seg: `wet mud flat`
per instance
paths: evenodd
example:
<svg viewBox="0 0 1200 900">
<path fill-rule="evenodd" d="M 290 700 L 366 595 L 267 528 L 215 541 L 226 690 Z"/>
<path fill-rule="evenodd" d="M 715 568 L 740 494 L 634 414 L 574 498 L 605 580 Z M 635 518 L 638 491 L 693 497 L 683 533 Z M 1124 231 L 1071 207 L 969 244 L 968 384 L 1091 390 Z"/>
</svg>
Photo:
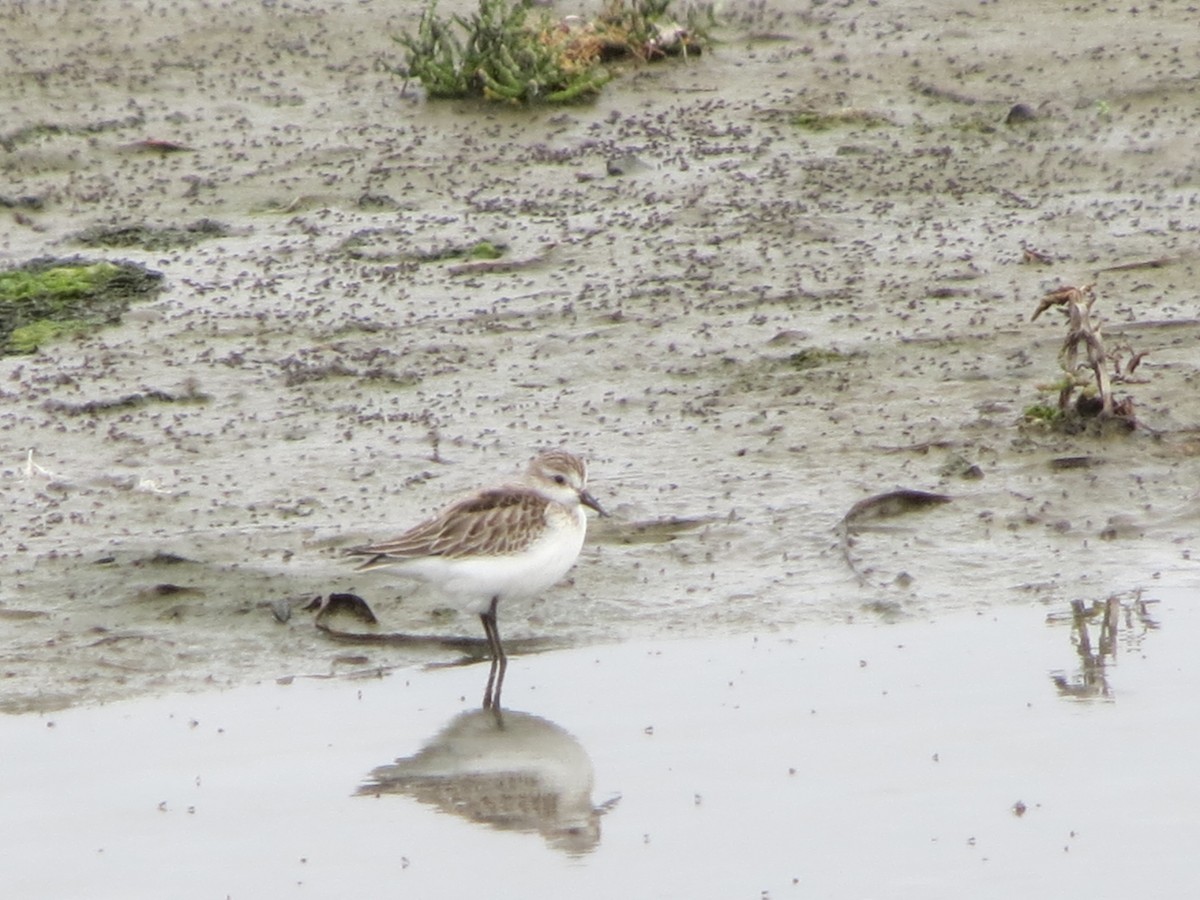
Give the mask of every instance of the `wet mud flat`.
<svg viewBox="0 0 1200 900">
<path fill-rule="evenodd" d="M 0 262 L 76 254 L 134 261 L 163 274 L 164 290 L 113 326 L 0 360 L 0 621 L 5 647 L 0 709 L 33 712 L 151 692 L 451 661 L 460 654 L 406 645 L 333 643 L 298 608 L 315 596 L 346 590 L 368 597 L 386 633 L 477 635 L 478 624 L 435 597 L 349 568 L 338 551 L 411 523 L 459 492 L 517 471 L 537 448 L 563 444 L 589 457 L 595 493 L 617 516 L 595 527 L 570 581 L 540 600 L 500 611 L 505 638 L 566 646 L 667 636 L 768 633 L 808 623 L 909 619 L 953 611 L 1032 606 L 1045 612 L 1195 582 L 1198 468 L 1196 202 L 1194 35 L 1182 6 L 1125 12 L 1035 4 L 768 4 L 730 13 L 702 59 L 630 68 L 589 105 L 531 109 L 429 102 L 384 69 L 399 51 L 389 35 L 415 23 L 416 10 L 339 2 L 259 6 L 230 17 L 199 4 L 99 4 L 13 4 L 3 9 Z M 1135 432 L 1066 434 L 1022 421 L 1025 408 L 1052 398 L 1065 326 L 1053 310 L 1029 322 L 1048 290 L 1093 283 L 1106 342 L 1146 356 L 1117 392 L 1135 398 Z M 938 493 L 951 501 L 853 530 L 839 527 L 856 502 L 899 488 Z M 221 225 L 183 246 L 147 241 L 80 249 L 80 235 L 190 229 L 203 220 Z M 482 243 L 504 248 L 506 265 L 475 265 L 468 254 Z M 1006 125 L 1017 102 L 1035 117 Z"/>
</svg>

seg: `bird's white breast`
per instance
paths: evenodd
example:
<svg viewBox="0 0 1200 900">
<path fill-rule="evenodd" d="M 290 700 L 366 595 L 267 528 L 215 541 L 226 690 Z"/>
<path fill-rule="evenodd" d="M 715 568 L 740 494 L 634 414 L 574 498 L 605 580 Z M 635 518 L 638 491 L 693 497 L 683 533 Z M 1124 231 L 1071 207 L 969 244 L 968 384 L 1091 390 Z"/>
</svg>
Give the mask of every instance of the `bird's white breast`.
<svg viewBox="0 0 1200 900">
<path fill-rule="evenodd" d="M 550 504 L 547 513 L 547 526 L 541 535 L 521 552 L 494 556 L 456 557 L 427 557 L 411 560 L 394 567 L 396 573 L 422 579 L 438 587 L 445 593 L 466 603 L 471 611 L 482 612 L 493 598 L 526 597 L 536 596 L 562 579 L 578 558 L 586 533 L 586 517 L 581 507 L 568 508 L 559 504 Z"/>
</svg>

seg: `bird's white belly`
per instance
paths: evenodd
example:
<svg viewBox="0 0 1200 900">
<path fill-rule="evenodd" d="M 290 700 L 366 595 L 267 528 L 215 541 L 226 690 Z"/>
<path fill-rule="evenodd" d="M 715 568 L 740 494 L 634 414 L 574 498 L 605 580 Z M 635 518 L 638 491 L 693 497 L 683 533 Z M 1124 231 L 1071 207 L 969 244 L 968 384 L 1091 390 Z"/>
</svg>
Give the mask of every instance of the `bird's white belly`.
<svg viewBox="0 0 1200 900">
<path fill-rule="evenodd" d="M 488 557 L 449 558 L 445 557 L 427 557 L 408 561 L 392 568 L 395 573 L 420 579 L 434 585 L 446 594 L 465 603 L 470 611 L 482 612 L 493 598 L 526 597 L 536 596 L 562 579 L 576 561 L 584 540 L 587 525 L 580 510 L 578 518 L 564 527 L 554 528 L 522 553 Z"/>
</svg>

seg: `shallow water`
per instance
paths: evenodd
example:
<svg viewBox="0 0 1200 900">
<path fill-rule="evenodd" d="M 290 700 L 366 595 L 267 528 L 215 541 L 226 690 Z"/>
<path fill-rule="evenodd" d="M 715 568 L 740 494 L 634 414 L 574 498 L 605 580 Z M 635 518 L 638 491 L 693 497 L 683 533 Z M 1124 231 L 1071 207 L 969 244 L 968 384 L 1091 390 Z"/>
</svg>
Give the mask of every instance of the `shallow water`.
<svg viewBox="0 0 1200 900">
<path fill-rule="evenodd" d="M 1124 627 L 1100 691 L 1059 691 L 1054 678 L 1076 685 L 1084 679 L 1069 622 L 1048 622 L 1043 609 L 1022 607 L 898 624 L 808 626 L 772 636 L 643 641 L 515 658 L 506 684 L 513 733 L 480 726 L 475 704 L 485 667 L 401 671 L 382 678 L 308 679 L 0 719 L 3 885 L 12 896 L 335 897 L 349 894 L 454 897 L 480 891 L 512 896 L 1072 897 L 1124 897 L 1152 883 L 1157 896 L 1185 896 L 1195 881 L 1189 852 L 1200 820 L 1191 742 L 1199 723 L 1193 700 L 1200 685 L 1190 655 L 1198 616 L 1191 596 L 1165 591 L 1149 607 L 1156 627 Z M 420 769 L 453 773 L 434 801 L 430 789 L 355 795 L 374 769 L 413 756 L 434 740 Z"/>
</svg>

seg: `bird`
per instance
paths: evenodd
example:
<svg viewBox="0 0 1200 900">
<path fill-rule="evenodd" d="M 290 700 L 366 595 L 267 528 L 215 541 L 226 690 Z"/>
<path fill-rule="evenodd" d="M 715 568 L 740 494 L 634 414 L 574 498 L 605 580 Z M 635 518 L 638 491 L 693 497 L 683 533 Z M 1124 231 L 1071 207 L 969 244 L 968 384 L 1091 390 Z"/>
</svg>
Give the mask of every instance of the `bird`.
<svg viewBox="0 0 1200 900">
<path fill-rule="evenodd" d="M 584 506 L 604 516 L 609 515 L 587 489 L 587 466 L 581 457 L 562 449 L 552 449 L 534 456 L 520 480 L 482 489 L 449 505 L 429 519 L 390 539 L 345 550 L 348 556 L 365 559 L 357 571 L 390 567 L 402 576 L 430 583 L 480 616 L 491 656 L 491 667 L 483 702 L 484 708 L 500 707 L 500 692 L 507 663 L 497 624 L 497 608 L 503 599 L 535 596 L 559 581 L 576 562 L 588 528 Z"/>
</svg>

